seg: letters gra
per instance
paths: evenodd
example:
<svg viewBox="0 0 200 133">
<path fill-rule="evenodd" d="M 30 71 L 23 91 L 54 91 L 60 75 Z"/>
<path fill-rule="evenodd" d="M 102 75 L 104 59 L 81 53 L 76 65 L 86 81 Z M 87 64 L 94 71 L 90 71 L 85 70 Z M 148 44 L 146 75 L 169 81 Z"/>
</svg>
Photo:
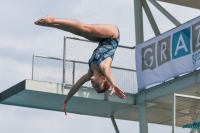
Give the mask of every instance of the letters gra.
<svg viewBox="0 0 200 133">
<path fill-rule="evenodd" d="M 138 88 L 141 89 L 149 85 L 154 83 L 163 82 L 170 78 L 186 72 L 191 72 L 200 66 L 200 16 L 180 26 L 162 34 L 143 43 L 136 45 L 136 67 L 138 83 Z"/>
</svg>

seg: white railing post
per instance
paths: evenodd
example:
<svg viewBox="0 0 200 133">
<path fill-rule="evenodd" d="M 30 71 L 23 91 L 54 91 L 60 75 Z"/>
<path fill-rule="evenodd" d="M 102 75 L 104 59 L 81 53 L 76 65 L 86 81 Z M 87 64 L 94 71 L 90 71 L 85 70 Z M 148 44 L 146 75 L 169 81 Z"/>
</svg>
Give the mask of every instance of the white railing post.
<svg viewBox="0 0 200 133">
<path fill-rule="evenodd" d="M 73 66 L 72 77 L 72 85 L 73 85 L 75 81 L 74 77 L 75 79 L 75 62 L 73 62 Z"/>
<path fill-rule="evenodd" d="M 66 62 L 65 64 L 66 56 L 66 38 L 64 35 L 64 40 L 63 53 L 63 77 L 62 90 L 62 94 L 63 94 L 65 83 L 65 66 Z"/>
<path fill-rule="evenodd" d="M 33 81 L 34 73 L 34 69 L 35 59 L 35 55 L 33 55 L 32 64 L 32 79 Z"/>
<path fill-rule="evenodd" d="M 176 118 L 175 120 L 176 112 L 176 94 L 174 94 L 172 100 L 173 98 L 172 103 L 173 101 L 172 106 L 172 133 L 175 133 L 175 128 Z"/>
</svg>

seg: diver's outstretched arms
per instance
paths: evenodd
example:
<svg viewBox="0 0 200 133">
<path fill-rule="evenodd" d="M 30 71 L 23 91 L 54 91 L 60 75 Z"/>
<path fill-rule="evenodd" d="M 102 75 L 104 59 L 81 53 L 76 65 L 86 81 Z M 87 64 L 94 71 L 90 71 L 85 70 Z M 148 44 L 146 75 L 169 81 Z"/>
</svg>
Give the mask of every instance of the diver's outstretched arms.
<svg viewBox="0 0 200 133">
<path fill-rule="evenodd" d="M 55 18 L 51 15 L 47 15 L 47 16 L 40 19 L 34 22 L 36 25 L 52 27 L 56 28 L 70 32 L 74 34 L 75 30 L 77 34 L 84 37 L 85 36 L 91 36 L 99 38 L 116 38 L 118 35 L 118 30 L 116 26 L 111 24 L 85 24 L 79 21 L 73 19 L 61 18 Z M 72 31 L 68 30 L 71 29 Z M 66 29 L 67 27 L 67 31 Z"/>
</svg>

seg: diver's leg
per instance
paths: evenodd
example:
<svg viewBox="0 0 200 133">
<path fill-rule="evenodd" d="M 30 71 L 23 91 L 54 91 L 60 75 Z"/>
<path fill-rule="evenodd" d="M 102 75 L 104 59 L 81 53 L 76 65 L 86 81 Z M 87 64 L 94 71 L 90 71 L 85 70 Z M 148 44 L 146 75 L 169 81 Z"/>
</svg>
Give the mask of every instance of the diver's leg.
<svg viewBox="0 0 200 133">
<path fill-rule="evenodd" d="M 85 24 L 76 20 L 72 19 L 56 18 L 50 15 L 45 16 L 47 17 L 42 18 L 35 22 L 35 24 L 45 26 L 43 25 L 54 24 L 59 24 L 63 26 L 71 28 L 76 30 L 82 34 L 88 35 L 100 38 L 114 38 L 118 36 L 118 30 L 115 25 L 109 24 Z"/>
<path fill-rule="evenodd" d="M 85 38 L 89 40 L 94 42 L 98 42 L 100 40 L 98 39 L 100 38 L 96 37 L 90 35 L 84 34 L 79 31 L 72 28 L 67 27 L 60 24 L 49 24 L 48 27 L 51 27 L 56 28 L 61 30 L 66 31 L 71 33 Z"/>
</svg>

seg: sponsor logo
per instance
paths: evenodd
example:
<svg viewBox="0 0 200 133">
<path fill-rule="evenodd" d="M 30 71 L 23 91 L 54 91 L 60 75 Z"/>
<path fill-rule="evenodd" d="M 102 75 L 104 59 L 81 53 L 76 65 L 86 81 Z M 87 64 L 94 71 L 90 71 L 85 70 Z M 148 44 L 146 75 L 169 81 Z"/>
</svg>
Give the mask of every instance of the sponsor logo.
<svg viewBox="0 0 200 133">
<path fill-rule="evenodd" d="M 190 28 L 185 28 L 187 29 L 184 29 L 180 31 L 173 34 L 172 45 L 172 59 L 174 59 L 182 57 L 187 55 L 191 53 L 190 46 Z"/>
<path fill-rule="evenodd" d="M 200 64 L 200 22 L 197 23 L 189 27 L 187 27 L 168 36 L 159 40 L 158 41 L 151 44 L 142 48 L 141 50 L 142 56 L 142 71 L 146 70 L 147 69 L 154 69 L 166 63 L 175 59 L 181 58 L 187 56 L 187 55 L 191 55 L 192 61 L 194 65 L 198 60 Z"/>
<path fill-rule="evenodd" d="M 192 42 L 193 46 L 192 44 L 193 53 L 194 52 L 192 56 L 193 64 L 194 64 L 198 61 L 200 60 L 200 22 L 197 23 L 192 26 Z"/>
<path fill-rule="evenodd" d="M 146 47 L 142 48 L 143 57 L 142 66 L 142 70 L 151 69 L 152 69 L 156 68 L 155 55 L 156 50 L 155 52 L 155 45 L 157 44 L 153 43 L 155 44 L 151 44 Z"/>
</svg>

